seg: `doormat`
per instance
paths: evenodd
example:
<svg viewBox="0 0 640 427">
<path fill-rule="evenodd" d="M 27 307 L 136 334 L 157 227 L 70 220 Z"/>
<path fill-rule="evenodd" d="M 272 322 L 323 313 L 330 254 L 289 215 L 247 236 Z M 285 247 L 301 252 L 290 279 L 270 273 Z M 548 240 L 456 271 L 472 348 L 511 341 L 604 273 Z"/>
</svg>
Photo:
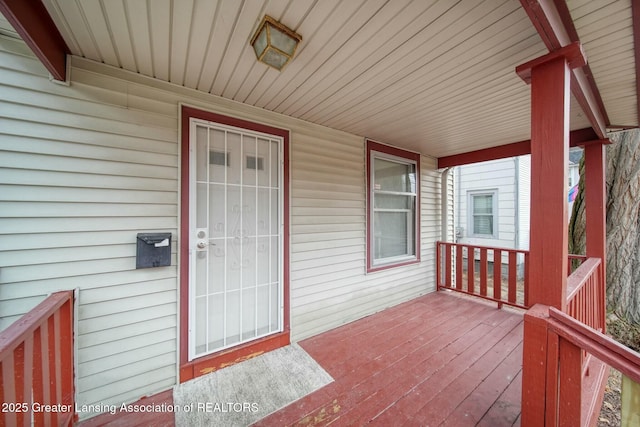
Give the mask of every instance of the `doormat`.
<svg viewBox="0 0 640 427">
<path fill-rule="evenodd" d="M 175 386 L 173 392 L 174 404 L 178 409 L 175 413 L 176 426 L 210 426 L 241 427 L 249 425 L 319 389 L 333 381 L 332 377 L 310 356 L 298 344 L 293 344 Z"/>
</svg>

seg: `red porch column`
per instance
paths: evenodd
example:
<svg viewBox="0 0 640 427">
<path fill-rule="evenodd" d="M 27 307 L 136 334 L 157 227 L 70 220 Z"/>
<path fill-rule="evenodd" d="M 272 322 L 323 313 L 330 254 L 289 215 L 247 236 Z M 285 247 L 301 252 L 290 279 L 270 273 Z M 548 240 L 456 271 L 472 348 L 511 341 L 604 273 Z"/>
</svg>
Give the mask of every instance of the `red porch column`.
<svg viewBox="0 0 640 427">
<path fill-rule="evenodd" d="M 569 141 L 570 69 L 586 63 L 581 47 L 577 42 L 556 51 L 517 67 L 516 71 L 521 78 L 531 85 L 531 202 L 530 235 L 529 301 L 531 305 L 541 303 L 564 311 L 566 306 L 566 293 L 568 253 L 567 246 L 568 237 L 567 204 L 567 172 Z"/>
<path fill-rule="evenodd" d="M 601 287 L 599 291 L 600 306 L 598 316 L 602 330 L 606 329 L 606 222 L 606 144 L 609 140 L 598 141 L 585 145 L 584 149 L 585 163 L 585 202 L 586 224 L 586 256 L 600 258 L 602 263 L 602 275 L 600 279 Z"/>
<path fill-rule="evenodd" d="M 584 149 L 585 161 L 585 201 L 586 223 L 586 256 L 593 257 L 601 258 L 604 266 L 606 255 L 606 183 L 605 179 L 606 161 L 606 148 L 605 144 L 609 141 L 598 141 L 586 145 Z"/>
<path fill-rule="evenodd" d="M 525 317 L 523 351 L 522 414 L 522 426 L 545 426 L 545 406 L 554 399 L 546 393 L 554 394 L 554 390 L 546 384 L 548 365 L 547 357 L 551 344 L 547 340 L 546 323 L 537 321 L 536 315 L 543 317 L 549 305 L 565 311 L 568 255 L 567 176 L 569 141 L 569 120 L 571 68 L 586 65 L 581 47 L 577 42 L 517 67 L 516 72 L 527 83 L 531 84 L 531 197 L 529 275 L 529 305 L 544 304 L 529 311 Z"/>
</svg>

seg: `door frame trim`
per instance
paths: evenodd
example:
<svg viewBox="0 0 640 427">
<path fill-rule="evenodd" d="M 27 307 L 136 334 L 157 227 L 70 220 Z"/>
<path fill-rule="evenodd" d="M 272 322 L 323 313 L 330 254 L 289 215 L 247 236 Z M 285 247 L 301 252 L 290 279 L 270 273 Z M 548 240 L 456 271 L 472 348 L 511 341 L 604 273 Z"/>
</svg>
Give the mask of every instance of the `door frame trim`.
<svg viewBox="0 0 640 427">
<path fill-rule="evenodd" d="M 180 191 L 179 290 L 179 377 L 180 383 L 286 345 L 290 344 L 290 257 L 289 253 L 290 239 L 290 188 L 289 153 L 290 131 L 288 130 L 195 108 L 181 104 Z M 189 234 L 190 230 L 189 217 L 189 144 L 190 130 L 189 121 L 192 117 L 199 119 L 281 137 L 283 142 L 283 216 L 284 226 L 282 239 L 283 245 L 283 328 L 281 332 L 192 360 L 188 361 L 189 330 Z"/>
</svg>

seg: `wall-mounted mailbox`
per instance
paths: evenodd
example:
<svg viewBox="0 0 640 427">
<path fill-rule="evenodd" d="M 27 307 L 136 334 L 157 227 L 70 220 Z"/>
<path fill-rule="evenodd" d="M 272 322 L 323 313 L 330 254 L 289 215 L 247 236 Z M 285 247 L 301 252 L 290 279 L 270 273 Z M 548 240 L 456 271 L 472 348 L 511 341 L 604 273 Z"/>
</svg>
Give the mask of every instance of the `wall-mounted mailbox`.
<svg viewBox="0 0 640 427">
<path fill-rule="evenodd" d="M 166 266 L 171 266 L 171 233 L 137 233 L 137 240 L 136 269 Z"/>
</svg>

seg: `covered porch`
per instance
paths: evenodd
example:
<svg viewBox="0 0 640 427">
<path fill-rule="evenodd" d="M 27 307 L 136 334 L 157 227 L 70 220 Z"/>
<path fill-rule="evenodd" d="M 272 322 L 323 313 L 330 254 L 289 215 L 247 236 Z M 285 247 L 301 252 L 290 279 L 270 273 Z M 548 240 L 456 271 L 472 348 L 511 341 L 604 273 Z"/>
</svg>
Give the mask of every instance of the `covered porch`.
<svg viewBox="0 0 640 427">
<path fill-rule="evenodd" d="M 21 323 L 9 330 L 15 341 L 1 347 L 3 401 L 19 402 L 31 395 L 69 406 L 65 420 L 78 416 L 72 404 L 117 404 L 156 394 L 150 399 L 170 399 L 169 388 L 240 359 L 297 341 L 333 376 L 336 381 L 259 422 L 265 424 L 514 425 L 590 424 L 606 368 L 587 352 L 640 378 L 638 357 L 616 348 L 603 337 L 606 259 L 604 150 L 609 132 L 638 126 L 637 91 L 637 2 L 492 1 L 476 2 L 414 1 L 257 2 L 258 8 L 244 7 L 245 3 L 193 1 L 184 9 L 169 1 L 157 9 L 145 4 L 48 1 L 30 3 L 0 0 L 3 59 L 3 117 L 11 126 L 6 127 L 6 231 L 10 258 L 0 280 L 7 324 L 36 305 L 44 295 L 64 288 L 65 322 L 54 308 L 28 313 L 36 323 Z M 254 265 L 229 257 L 218 266 L 209 232 L 224 230 L 226 242 L 238 242 L 259 260 L 259 247 L 247 243 L 258 236 L 259 217 L 230 234 L 227 224 L 199 226 L 196 197 L 209 198 L 210 175 L 197 180 L 197 165 L 226 171 L 230 163 L 227 136 L 218 152 L 210 135 L 231 133 L 240 141 L 270 137 L 274 176 L 269 180 L 271 232 L 267 290 L 254 270 L 239 278 L 256 278 L 244 301 L 269 301 L 269 306 L 232 305 L 241 316 L 216 320 L 215 304 L 243 298 L 245 283 L 224 281 L 224 296 L 208 282 Z M 522 154 L 532 154 L 531 245 L 527 255 L 493 249 L 494 277 L 489 281 L 487 248 L 451 247 L 450 167 Z M 568 279 L 566 161 L 570 144 L 586 147 L 587 260 Z M 296 58 L 282 73 L 260 67 L 247 40 L 266 11 L 292 26 L 305 38 Z M 137 269 L 133 242 L 137 231 L 165 231 L 176 238 L 168 262 L 151 270 Z M 376 255 L 376 224 L 386 213 L 401 218 L 395 229 L 401 252 Z M 529 260 L 524 291 L 509 282 L 503 292 L 498 263 L 522 256 Z M 388 189 L 375 179 L 376 161 L 403 164 L 407 189 Z M 117 415 L 95 417 L 87 423 L 126 425 L 173 422 Z M 531 311 L 522 315 L 450 294 L 451 289 Z M 480 280 L 463 282 L 462 259 L 478 251 Z M 44 357 L 58 334 L 64 335 L 62 380 L 54 356 Z M 245 157 L 244 170 L 261 170 L 257 141 Z M 376 194 L 402 200 L 410 207 L 376 206 Z M 212 329 L 223 328 L 222 344 L 208 349 Z M 66 384 L 58 390 L 42 390 L 47 375 Z M 245 340 L 229 323 L 256 330 Z M 269 331 L 258 333 L 258 313 L 269 320 Z M 49 371 L 31 377 L 32 367 L 47 364 Z M 28 416 L 16 412 L 9 421 L 28 423 Z M 203 151 L 192 156 L 200 128 Z M 227 200 L 234 182 L 214 201 Z M 245 219 L 241 196 L 240 209 L 227 211 Z M 34 60 L 23 39 L 47 70 Z"/>
<path fill-rule="evenodd" d="M 498 427 L 520 425 L 522 372 L 523 311 L 497 308 L 495 304 L 446 291 L 423 296 L 300 342 L 300 346 L 334 378 L 333 382 L 271 414 L 259 414 L 262 418 L 252 425 L 259 426 L 377 425 L 384 426 L 417 425 L 486 426 Z M 171 413 L 142 417 L 138 414 L 103 415 L 79 424 L 83 427 L 99 426 L 175 425 Z M 153 400 L 144 400 L 140 403 L 173 404 L 171 393 L 166 393 Z M 215 423 L 217 414 L 211 414 L 210 422 Z"/>
</svg>

